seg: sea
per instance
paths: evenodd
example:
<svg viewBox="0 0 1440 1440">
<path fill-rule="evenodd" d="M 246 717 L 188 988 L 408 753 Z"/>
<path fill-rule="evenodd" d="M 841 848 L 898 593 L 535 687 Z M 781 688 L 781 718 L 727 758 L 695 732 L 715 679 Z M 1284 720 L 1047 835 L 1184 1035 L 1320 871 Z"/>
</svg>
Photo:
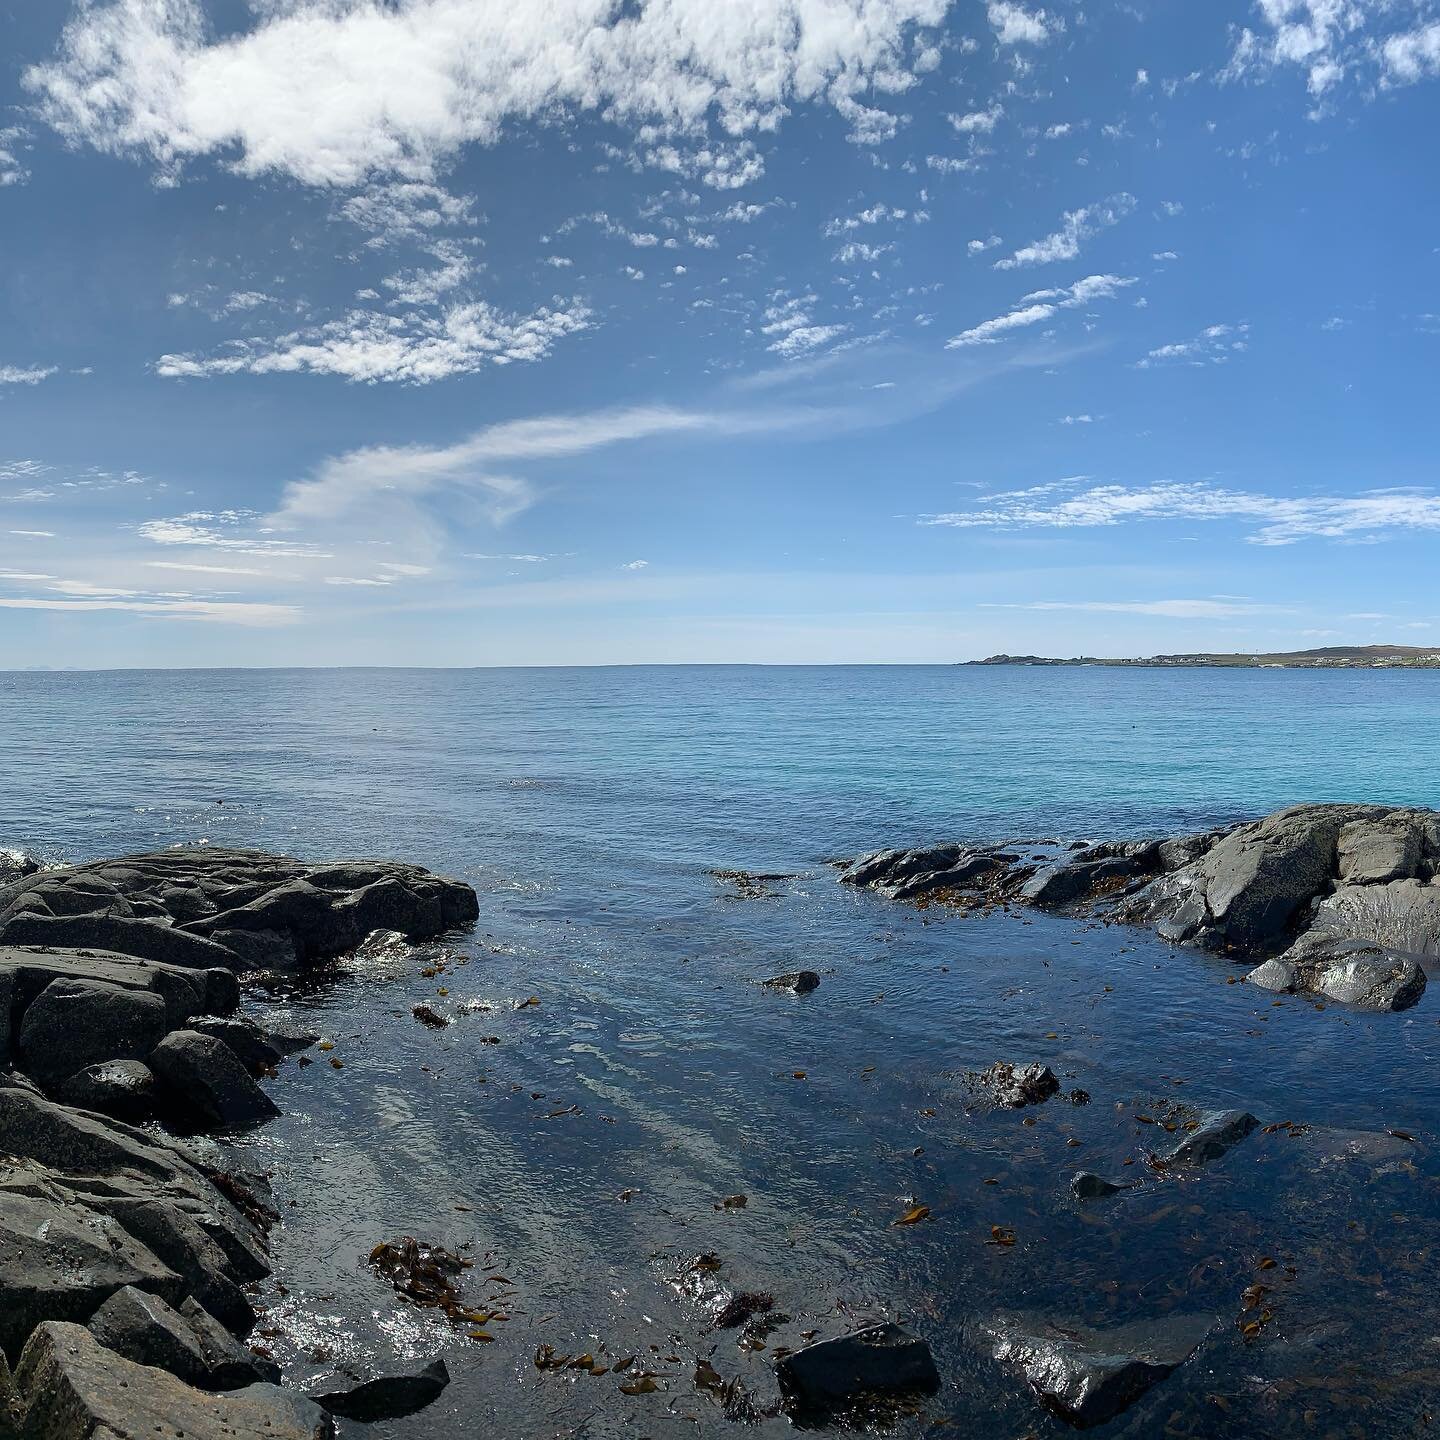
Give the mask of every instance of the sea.
<svg viewBox="0 0 1440 1440">
<path fill-rule="evenodd" d="M 832 861 L 884 846 L 950 840 L 1129 838 L 1200 830 L 1309 800 L 1440 806 L 1440 671 L 676 666 L 635 668 L 227 670 L 0 673 L 0 843 L 57 863 L 181 845 L 249 845 L 311 858 L 396 856 L 466 879 L 482 897 L 477 930 L 428 946 L 386 945 L 320 974 L 250 987 L 250 1013 L 320 1034 L 331 1048 L 269 1082 L 283 1117 L 223 1144 L 232 1161 L 271 1175 L 280 1214 L 257 1337 L 297 1386 L 325 1389 L 443 1356 L 452 1383 L 428 1411 L 369 1430 L 388 1437 L 778 1435 L 803 1424 L 915 1435 L 1014 1438 L 1067 1432 L 991 1354 L 990 1330 L 1006 1318 L 1090 1329 L 1212 1316 L 1201 1350 L 1099 1434 L 1136 1436 L 1425 1435 L 1440 1392 L 1432 1275 L 1440 1246 L 1440 989 L 1404 1014 L 1372 1015 L 1251 991 L 1226 959 L 1175 949 L 1144 933 L 1035 914 L 924 912 L 838 885 Z M 942 1391 L 917 1407 L 799 1422 L 773 1412 L 775 1354 L 878 1319 L 901 1321 L 932 1347 Z M 466 1324 L 402 1301 L 366 1262 L 373 1246 L 407 1234 L 465 1255 Z M 1158 1174 L 1146 1157 L 1190 1116 L 1231 1106 L 1276 1127 L 1191 1177 Z M 1089 1097 L 1016 1113 L 987 1109 L 969 1076 L 994 1061 L 1035 1059 Z M 1326 1158 L 1310 1141 L 1338 1130 L 1405 1137 L 1405 1159 L 1376 1166 Z M 1142 1182 L 1111 1201 L 1076 1206 L 1067 1179 L 1082 1166 Z M 708 1295 L 718 1285 L 765 1300 L 750 1325 L 717 1329 Z M 803 967 L 822 976 L 811 996 L 778 995 L 758 982 Z M 410 1013 L 423 1002 L 452 1022 L 432 1030 Z"/>
</svg>

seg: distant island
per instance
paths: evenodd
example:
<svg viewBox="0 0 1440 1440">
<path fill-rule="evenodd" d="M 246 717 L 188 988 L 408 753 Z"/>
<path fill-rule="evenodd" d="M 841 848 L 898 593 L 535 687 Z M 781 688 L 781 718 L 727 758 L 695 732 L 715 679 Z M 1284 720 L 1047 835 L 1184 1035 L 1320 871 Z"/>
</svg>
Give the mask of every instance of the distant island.
<svg viewBox="0 0 1440 1440">
<path fill-rule="evenodd" d="M 1065 658 L 1001 654 L 962 663 L 966 665 L 1051 667 L 1056 666 L 1084 666 L 1166 668 L 1202 667 L 1217 668 L 1440 668 L 1440 650 L 1405 645 L 1369 645 L 1365 646 L 1332 646 L 1299 651 L 1254 654 L 1184 653 L 1128 658 L 1077 657 Z"/>
</svg>

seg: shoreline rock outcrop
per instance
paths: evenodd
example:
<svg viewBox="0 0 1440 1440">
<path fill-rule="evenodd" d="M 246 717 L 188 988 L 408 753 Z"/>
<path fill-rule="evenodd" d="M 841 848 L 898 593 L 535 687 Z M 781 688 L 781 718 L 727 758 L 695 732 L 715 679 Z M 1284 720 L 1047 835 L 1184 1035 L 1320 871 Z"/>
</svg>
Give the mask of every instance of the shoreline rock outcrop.
<svg viewBox="0 0 1440 1440">
<path fill-rule="evenodd" d="M 902 900 L 972 909 L 1014 904 L 1147 926 L 1169 941 L 1218 953 L 1255 967 L 1248 978 L 1263 988 L 1305 994 L 1371 1009 L 1400 1010 L 1416 1003 L 1425 989 L 1429 959 L 1440 952 L 1440 811 L 1348 803 L 1294 806 L 1256 821 L 1180 837 L 1059 846 L 1057 842 L 968 846 L 953 844 L 873 853 L 841 866 L 840 881 Z"/>
<path fill-rule="evenodd" d="M 244 1343 L 257 1318 L 247 1289 L 269 1274 L 266 1229 L 275 1216 L 263 1181 L 206 1167 L 182 1140 L 135 1123 L 157 1119 L 181 1131 L 253 1125 L 280 1112 L 256 1080 L 315 1037 L 272 1036 L 239 1015 L 242 974 L 264 968 L 310 967 L 354 950 L 376 928 L 423 940 L 474 921 L 479 903 L 470 886 L 411 865 L 376 860 L 311 865 L 255 850 L 180 849 L 45 871 L 7 851 L 0 861 L 0 1076 L 0 1433 L 28 1440 L 77 1440 L 154 1431 L 213 1440 L 317 1440 L 334 1432 L 325 1408 L 277 1386 L 278 1368 Z"/>
</svg>

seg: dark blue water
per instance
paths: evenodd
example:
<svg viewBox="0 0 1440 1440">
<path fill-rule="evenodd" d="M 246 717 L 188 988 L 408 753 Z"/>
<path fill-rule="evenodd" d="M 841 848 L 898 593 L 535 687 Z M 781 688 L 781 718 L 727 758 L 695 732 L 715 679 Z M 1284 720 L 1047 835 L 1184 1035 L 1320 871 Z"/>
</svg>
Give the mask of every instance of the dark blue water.
<svg viewBox="0 0 1440 1440">
<path fill-rule="evenodd" d="M 274 1175 L 285 1213 L 265 1335 L 297 1384 L 444 1352 L 456 1378 L 440 1403 L 387 1436 L 682 1436 L 733 1428 L 690 1380 L 697 1356 L 765 1396 L 768 1351 L 743 1349 L 672 1282 L 695 1254 L 717 1252 L 733 1284 L 770 1291 L 787 1316 L 766 1347 L 863 1316 L 905 1316 L 934 1346 L 946 1387 L 922 1417 L 895 1421 L 898 1433 L 1019 1436 L 1056 1427 L 986 1356 L 975 1327 L 1005 1308 L 1106 1322 L 1198 1309 L 1217 1317 L 1205 1351 L 1110 1430 L 1128 1435 L 1419 1434 L 1439 1388 L 1427 1329 L 1437 1193 L 1428 1147 L 1437 1115 L 1440 1033 L 1430 1000 L 1401 1016 L 1368 1016 L 1250 993 L 1226 964 L 1132 933 L 1034 916 L 963 920 L 844 891 L 824 861 L 886 843 L 957 837 L 1138 835 L 1196 828 L 1311 799 L 1439 803 L 1440 673 L 696 667 L 616 670 L 159 672 L 0 675 L 1 841 L 64 860 L 177 843 L 254 844 L 307 856 L 393 854 L 465 876 L 483 893 L 478 932 L 444 951 L 406 952 L 343 968 L 302 995 L 255 993 L 251 1003 L 324 1031 L 344 1066 L 289 1067 L 272 1088 L 286 1115 L 242 1147 Z M 1380 1173 L 1326 1164 L 1274 1135 L 1193 1181 L 1154 1180 L 1110 1206 L 1079 1212 L 1064 1193 L 1076 1165 L 1140 1174 L 1159 1119 L 1184 1106 L 1241 1105 L 1274 1120 L 1414 1133 L 1414 1159 Z M 479 1310 L 501 1312 L 486 1343 L 399 1302 L 364 1266 L 371 1246 L 401 1232 L 473 1249 L 467 1292 Z M 997 1059 L 1045 1059 L 1094 1103 L 999 1115 L 969 1110 L 961 1072 Z M 1264 1254 L 1282 1259 L 1285 1295 L 1260 1339 L 1241 1337 L 1239 1297 Z M 537 1345 L 607 1361 L 634 1353 L 657 1390 L 626 1397 L 619 1376 L 536 1370 Z M 818 993 L 799 1001 L 761 991 L 755 980 L 803 965 L 825 977 Z M 772 898 L 743 900 L 710 869 L 784 871 Z M 455 1019 L 435 1033 L 409 1015 L 422 999 Z M 892 1226 L 912 1203 L 931 1207 L 924 1225 Z M 988 1245 L 995 1224 L 1015 1226 L 1015 1247 Z"/>
</svg>

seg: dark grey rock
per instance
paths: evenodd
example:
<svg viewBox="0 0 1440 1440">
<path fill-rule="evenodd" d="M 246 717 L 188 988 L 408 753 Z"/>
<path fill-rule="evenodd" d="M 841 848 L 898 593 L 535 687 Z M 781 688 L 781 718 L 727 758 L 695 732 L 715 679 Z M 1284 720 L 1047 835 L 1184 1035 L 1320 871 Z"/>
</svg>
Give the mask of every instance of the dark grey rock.
<svg viewBox="0 0 1440 1440">
<path fill-rule="evenodd" d="M 1440 883 L 1415 879 L 1402 879 L 1383 884 L 1340 885 L 1316 905 L 1310 919 L 1310 935 L 1363 940 L 1406 953 L 1432 956 L 1440 953 Z"/>
<path fill-rule="evenodd" d="M 334 1434 L 333 1422 L 312 1401 L 269 1384 L 254 1385 L 220 1396 L 193 1388 L 162 1369 L 137 1364 L 106 1349 L 81 1325 L 51 1322 L 38 1327 L 26 1345 L 13 1380 L 24 1415 L 21 1431 L 26 1440 L 98 1440 L 102 1437 L 183 1436 L 187 1440 L 329 1440 Z"/>
<path fill-rule="evenodd" d="M 198 1016 L 187 1022 L 187 1028 L 221 1041 L 231 1050 L 250 1074 L 258 1076 L 274 1068 L 283 1058 L 283 1053 L 266 1035 L 255 1022 L 240 1017 Z"/>
<path fill-rule="evenodd" d="M 1039 1062 L 1031 1062 L 1017 1066 L 1009 1062 L 997 1061 L 982 1072 L 978 1072 L 973 1078 L 988 1091 L 997 1104 L 1009 1108 L 1021 1108 L 1028 1105 L 1042 1103 L 1060 1090 L 1059 1079 L 1049 1067 Z"/>
<path fill-rule="evenodd" d="M 449 1373 L 443 1360 L 438 1359 L 418 1371 L 380 1376 L 344 1390 L 315 1394 L 312 1398 L 324 1411 L 344 1418 L 367 1423 L 401 1418 L 415 1413 L 433 1403 L 449 1383 Z"/>
<path fill-rule="evenodd" d="M 112 1060 L 89 1066 L 59 1082 L 55 1089 L 58 1098 L 68 1105 L 102 1113 L 133 1124 L 153 1118 L 156 1107 L 156 1081 L 148 1066 L 136 1060 Z"/>
<path fill-rule="evenodd" d="M 148 1062 L 164 1086 L 169 1103 L 207 1123 L 228 1127 L 248 1124 L 273 1117 L 280 1111 L 258 1086 L 225 1042 L 192 1030 L 180 1030 L 169 1033 L 154 1049 Z"/>
<path fill-rule="evenodd" d="M 821 982 L 819 975 L 813 971 L 803 970 L 767 978 L 762 983 L 765 987 L 797 994 L 807 994 L 818 988 Z"/>
<path fill-rule="evenodd" d="M 1114 882 L 1128 880 L 1145 873 L 1141 865 L 1134 859 L 1125 856 L 1104 857 L 1062 862 L 1039 871 L 1022 885 L 1019 894 L 1021 899 L 1042 909 L 1053 909 L 1074 904 L 1090 898 Z"/>
<path fill-rule="evenodd" d="M 275 930 L 248 930 L 227 928 L 212 931 L 211 938 L 235 955 L 245 970 L 290 970 L 300 965 L 300 954 L 291 935 Z"/>
<path fill-rule="evenodd" d="M 1253 1114 L 1237 1110 L 1207 1112 L 1200 1117 L 1197 1128 L 1184 1134 L 1165 1150 L 1156 1152 L 1155 1160 L 1162 1165 L 1198 1166 L 1216 1161 L 1255 1131 L 1259 1123 Z"/>
<path fill-rule="evenodd" d="M 233 1390 L 254 1384 L 279 1380 L 278 1367 L 252 1354 L 190 1297 L 178 1311 L 157 1296 L 128 1286 L 116 1291 L 91 1318 L 87 1328 L 104 1347 L 138 1364 L 162 1368 L 188 1384 L 211 1390 Z"/>
<path fill-rule="evenodd" d="M 236 958 L 222 946 L 153 919 L 113 915 L 77 915 L 50 917 L 34 914 L 20 914 L 0 924 L 0 943 L 10 945 L 105 950 L 175 966 L 203 969 L 233 965 Z"/>
<path fill-rule="evenodd" d="M 935 1393 L 941 1383 L 928 1345 L 899 1325 L 885 1322 L 842 1337 L 820 1341 L 785 1355 L 776 1362 L 776 1372 L 788 1400 L 794 1407 L 835 1408 L 869 1393 Z"/>
<path fill-rule="evenodd" d="M 1047 1409 L 1077 1428 L 1089 1428 L 1114 1419 L 1192 1355 L 1216 1323 L 1211 1315 L 1168 1316 L 1158 1321 L 1097 1329 L 1077 1323 L 1060 1324 L 1036 1317 L 1003 1318 L 984 1328 L 994 1359 L 1024 1379 Z"/>
<path fill-rule="evenodd" d="M 1087 1171 L 1078 1171 L 1072 1177 L 1070 1183 L 1071 1194 L 1078 1200 L 1088 1200 L 1108 1197 L 1136 1187 L 1136 1182 L 1118 1183 L 1107 1180 L 1097 1174 Z"/>
<path fill-rule="evenodd" d="M 19 1030 L 19 1057 L 26 1070 L 41 1079 L 59 1079 L 92 1065 L 109 1060 L 144 1060 L 164 1035 L 167 1027 L 166 1004 L 160 996 L 148 991 L 114 985 L 100 980 L 58 979 L 52 981 L 25 1011 Z"/>
<path fill-rule="evenodd" d="M 57 1205 L 50 1199 L 0 1190 L 0 1347 L 13 1361 L 35 1326 L 46 1320 L 84 1320 L 114 1292 L 130 1284 L 180 1299 L 184 1280 L 112 1220 L 79 1204 Z"/>
</svg>

